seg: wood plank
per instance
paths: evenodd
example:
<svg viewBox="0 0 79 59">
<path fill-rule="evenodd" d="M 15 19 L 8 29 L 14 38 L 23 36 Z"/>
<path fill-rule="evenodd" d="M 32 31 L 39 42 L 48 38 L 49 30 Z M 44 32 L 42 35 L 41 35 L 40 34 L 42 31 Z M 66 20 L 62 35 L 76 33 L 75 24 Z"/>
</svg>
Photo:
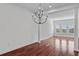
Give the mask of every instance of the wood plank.
<svg viewBox="0 0 79 59">
<path fill-rule="evenodd" d="M 60 38 L 61 38 L 62 41 L 64 39 L 65 42 L 67 39 L 70 39 L 68 41 L 73 41 L 74 42 L 73 38 L 65 38 L 65 37 L 51 37 L 51 38 L 41 41 L 41 43 L 39 44 L 37 42 L 36 43 L 31 44 L 27 46 L 24 46 L 25 47 L 20 48 L 1 55 L 1 56 L 73 56 L 74 55 L 74 53 L 70 53 L 71 51 L 69 50 L 67 54 L 65 50 L 62 49 L 62 51 L 60 51 L 60 48 L 56 48 L 57 45 L 56 44 L 54 48 L 52 43 L 53 43 L 53 38 L 54 40 L 60 40 Z M 70 49 L 71 47 L 69 47 Z M 73 50 L 73 51 L 75 51 Z M 59 39 L 58 39 L 59 38 Z M 72 40 L 71 39 L 72 39 Z M 66 48 L 65 48 L 66 49 Z"/>
</svg>

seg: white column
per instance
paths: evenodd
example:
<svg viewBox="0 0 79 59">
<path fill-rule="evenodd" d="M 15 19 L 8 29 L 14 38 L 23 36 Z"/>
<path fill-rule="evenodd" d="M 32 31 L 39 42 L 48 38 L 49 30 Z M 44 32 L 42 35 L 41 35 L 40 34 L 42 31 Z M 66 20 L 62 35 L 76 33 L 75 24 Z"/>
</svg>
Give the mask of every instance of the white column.
<svg viewBox="0 0 79 59">
<path fill-rule="evenodd" d="M 40 24 L 38 24 L 38 43 L 40 43 Z"/>
<path fill-rule="evenodd" d="M 55 21 L 53 21 L 53 30 L 54 28 L 53 32 L 53 36 L 57 35 L 56 34 L 56 30 Z M 56 40 L 57 39 L 53 38 L 53 47 L 55 50 L 55 44 Z"/>
<path fill-rule="evenodd" d="M 78 42 L 79 44 L 78 39 L 78 8 L 76 8 L 78 7 L 74 8 L 74 22 L 75 26 L 74 31 L 74 49 L 75 51 L 79 51 L 78 46 Z"/>
<path fill-rule="evenodd" d="M 56 31 L 55 20 L 54 22 L 53 20 L 53 27 L 54 31 L 53 29 L 53 34 L 55 37 Z"/>
</svg>

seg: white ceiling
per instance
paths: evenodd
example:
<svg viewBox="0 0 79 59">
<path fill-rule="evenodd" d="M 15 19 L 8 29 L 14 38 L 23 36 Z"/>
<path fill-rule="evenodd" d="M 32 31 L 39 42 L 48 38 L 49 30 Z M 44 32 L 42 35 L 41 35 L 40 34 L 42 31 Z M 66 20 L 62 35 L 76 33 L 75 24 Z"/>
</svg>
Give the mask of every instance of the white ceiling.
<svg viewBox="0 0 79 59">
<path fill-rule="evenodd" d="M 46 11 L 49 11 L 49 13 L 56 12 L 60 10 L 60 9 L 64 9 L 73 7 L 77 5 L 79 5 L 78 3 L 42 3 L 41 2 L 41 7 Z M 39 5 L 40 3 L 19 3 L 15 5 L 18 5 L 27 9 L 31 12 L 36 8 L 40 6 Z M 52 5 L 52 7 L 50 9 L 49 6 Z"/>
<path fill-rule="evenodd" d="M 50 18 L 56 19 L 55 18 L 57 19 L 66 18 L 64 17 L 73 18 L 73 8 L 77 6 L 78 8 L 79 4 L 79 3 L 42 3 L 41 5 L 44 10 L 50 14 Z M 39 4 L 41 3 L 17 3 L 19 4 L 14 4 L 16 5 L 23 8 L 27 9 L 29 12 L 33 12 L 34 9 L 39 7 Z M 50 9 L 49 6 L 52 5 L 52 7 Z"/>
</svg>

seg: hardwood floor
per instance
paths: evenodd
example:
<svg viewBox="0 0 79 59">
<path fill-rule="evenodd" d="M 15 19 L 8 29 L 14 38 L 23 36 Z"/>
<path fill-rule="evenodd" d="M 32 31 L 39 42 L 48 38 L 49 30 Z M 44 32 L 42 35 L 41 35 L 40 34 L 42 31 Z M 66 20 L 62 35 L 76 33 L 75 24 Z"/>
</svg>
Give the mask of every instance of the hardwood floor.
<svg viewBox="0 0 79 59">
<path fill-rule="evenodd" d="M 52 37 L 48 39 L 41 41 L 41 43 L 37 43 L 37 42 L 27 46 L 20 48 L 15 50 L 1 55 L 2 56 L 74 56 L 74 51 L 73 50 L 74 46 L 74 42 L 73 38 L 69 39 L 71 38 L 58 37 L 54 36 L 56 37 Z"/>
</svg>

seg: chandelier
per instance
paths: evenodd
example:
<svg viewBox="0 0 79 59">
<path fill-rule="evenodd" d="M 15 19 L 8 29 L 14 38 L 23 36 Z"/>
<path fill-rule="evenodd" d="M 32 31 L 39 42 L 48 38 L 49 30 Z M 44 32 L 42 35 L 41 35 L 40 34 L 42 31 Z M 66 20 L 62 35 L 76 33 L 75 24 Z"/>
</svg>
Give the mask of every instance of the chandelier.
<svg viewBox="0 0 79 59">
<path fill-rule="evenodd" d="M 38 41 L 40 44 L 40 24 L 43 24 L 47 22 L 48 15 L 41 6 L 41 4 L 39 4 L 38 8 L 37 8 L 33 11 L 32 18 L 35 23 L 38 24 Z"/>
</svg>

